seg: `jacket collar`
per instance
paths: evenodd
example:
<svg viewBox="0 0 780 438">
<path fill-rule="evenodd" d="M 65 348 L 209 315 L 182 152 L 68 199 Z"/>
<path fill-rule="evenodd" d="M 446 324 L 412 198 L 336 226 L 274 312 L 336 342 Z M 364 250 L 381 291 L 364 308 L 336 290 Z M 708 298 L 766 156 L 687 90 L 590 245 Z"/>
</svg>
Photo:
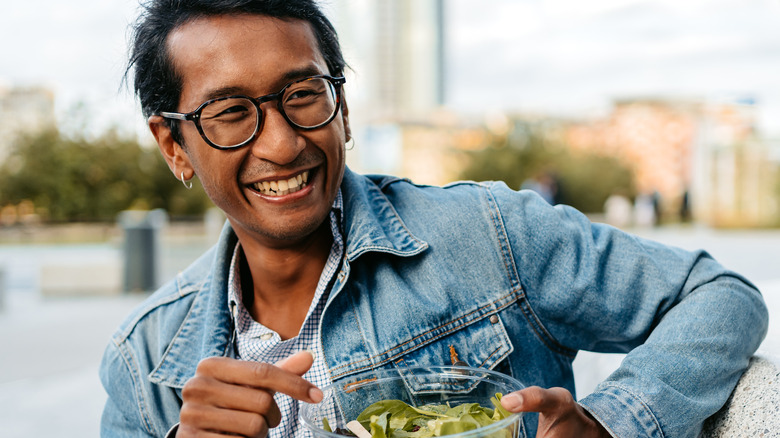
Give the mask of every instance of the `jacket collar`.
<svg viewBox="0 0 780 438">
<path fill-rule="evenodd" d="M 396 210 L 383 191 L 385 187 L 394 182 L 400 181 L 400 178 L 377 176 L 367 177 L 353 173 L 350 169 L 346 167 L 342 185 L 342 193 L 344 197 L 345 217 L 345 233 L 347 241 L 346 257 L 350 262 L 366 252 L 375 251 L 384 252 L 401 256 L 412 256 L 425 250 L 429 245 L 412 234 L 401 219 Z"/>
<path fill-rule="evenodd" d="M 197 287 L 192 305 L 177 334 L 171 341 L 159 364 L 149 375 L 150 381 L 172 387 L 182 388 L 188 379 L 193 376 L 200 360 L 207 357 L 236 355 L 232 346 L 233 318 L 228 307 L 227 290 L 231 257 L 238 240 L 230 225 L 226 222 L 212 257 L 202 258 L 177 277 L 177 286 L 181 295 Z M 341 187 L 344 205 L 344 227 L 346 242 L 346 259 L 351 262 L 364 253 L 375 251 L 402 256 L 413 256 L 425 250 L 428 244 L 414 236 L 408 229 L 383 191 L 386 186 L 400 179 L 387 177 L 368 177 L 356 174 L 346 168 Z"/>
</svg>

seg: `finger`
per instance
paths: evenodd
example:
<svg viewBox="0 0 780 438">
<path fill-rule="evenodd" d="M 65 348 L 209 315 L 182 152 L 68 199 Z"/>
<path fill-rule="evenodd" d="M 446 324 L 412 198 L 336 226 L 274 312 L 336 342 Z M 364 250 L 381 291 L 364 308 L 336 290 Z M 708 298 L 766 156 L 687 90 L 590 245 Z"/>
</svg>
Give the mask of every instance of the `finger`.
<svg viewBox="0 0 780 438">
<path fill-rule="evenodd" d="M 570 407 L 574 402 L 570 392 L 563 388 L 554 388 L 546 389 L 536 386 L 533 386 L 502 396 L 501 403 L 504 408 L 511 412 L 552 412 Z"/>
<path fill-rule="evenodd" d="M 199 436 L 213 434 L 217 436 L 224 436 L 224 434 L 231 434 L 249 437 L 267 437 L 269 427 L 264 416 L 257 413 L 230 410 L 198 405 L 194 407 L 184 404 L 180 412 L 180 425 L 176 436 Z"/>
<path fill-rule="evenodd" d="M 322 394 L 320 390 L 297 374 L 280 367 L 271 364 L 239 360 L 221 357 L 214 357 L 201 360 L 197 368 L 196 375 L 209 376 L 226 383 L 248 386 L 286 394 L 296 399 L 312 403 L 321 401 Z"/>
<path fill-rule="evenodd" d="M 303 376 L 311 367 L 314 361 L 314 354 L 310 351 L 306 350 L 301 352 L 296 353 L 276 363 L 275 365 L 290 372 Z M 309 396 L 316 402 L 323 400 L 323 394 L 321 390 L 315 386 L 309 392 Z"/>
<path fill-rule="evenodd" d="M 269 427 L 276 427 L 281 422 L 281 413 L 271 393 L 267 390 L 226 383 L 210 377 L 196 375 L 188 381 L 182 391 L 183 399 L 193 404 L 202 405 L 261 414 L 265 417 Z"/>
<path fill-rule="evenodd" d="M 313 364 L 314 358 L 313 353 L 309 351 L 301 351 L 290 356 L 275 363 L 276 366 L 298 375 L 303 375 L 310 369 Z"/>
</svg>

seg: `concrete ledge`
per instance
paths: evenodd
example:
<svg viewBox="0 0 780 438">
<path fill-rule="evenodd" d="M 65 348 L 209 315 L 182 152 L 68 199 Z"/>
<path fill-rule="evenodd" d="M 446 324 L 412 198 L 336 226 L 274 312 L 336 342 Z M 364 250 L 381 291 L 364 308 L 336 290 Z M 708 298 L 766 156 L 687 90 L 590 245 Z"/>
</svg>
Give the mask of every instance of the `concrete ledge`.
<svg viewBox="0 0 780 438">
<path fill-rule="evenodd" d="M 104 261 L 91 261 L 87 263 L 68 263 L 64 261 L 56 263 L 49 262 L 41 264 L 40 285 L 41 294 L 46 297 L 62 297 L 108 295 L 118 295 L 121 291 L 122 270 L 118 260 L 106 260 Z"/>
<path fill-rule="evenodd" d="M 738 383 L 731 396 L 721 410 L 705 422 L 700 438 L 720 438 L 765 437 L 775 436 L 780 430 L 780 359 L 776 356 L 764 353 L 760 353 L 751 359 L 749 367 Z"/>
</svg>

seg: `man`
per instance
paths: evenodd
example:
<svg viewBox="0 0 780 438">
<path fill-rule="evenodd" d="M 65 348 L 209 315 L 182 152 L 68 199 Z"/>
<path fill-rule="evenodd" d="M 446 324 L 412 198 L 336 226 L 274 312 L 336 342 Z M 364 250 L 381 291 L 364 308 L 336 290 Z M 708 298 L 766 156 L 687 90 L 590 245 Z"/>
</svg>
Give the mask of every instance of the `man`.
<svg viewBox="0 0 780 438">
<path fill-rule="evenodd" d="M 553 207 L 531 192 L 515 192 L 498 183 L 457 183 L 445 188 L 421 187 L 394 177 L 362 177 L 345 168 L 345 144 L 351 137 L 348 108 L 342 88 L 344 63 L 333 28 L 311 0 L 152 0 L 136 27 L 132 60 L 136 91 L 160 149 L 174 174 L 185 183 L 197 175 L 208 195 L 229 219 L 216 246 L 146 301 L 119 329 L 106 350 L 100 374 L 108 395 L 102 423 L 103 436 L 304 436 L 296 419 L 299 403 L 321 401 L 321 387 L 331 382 L 347 383 L 354 374 L 371 369 L 451 364 L 455 351 L 459 361 L 511 374 L 530 387 L 502 398 L 507 410 L 529 412 L 523 419 L 527 436 L 562 437 L 696 436 L 704 420 L 722 406 L 767 330 L 767 311 L 757 290 L 740 276 L 724 269 L 703 252 L 690 253 L 639 239 L 606 226 L 593 224 L 570 207 Z M 572 361 L 579 349 L 629 353 L 619 370 L 578 404 L 573 397 Z"/>
</svg>

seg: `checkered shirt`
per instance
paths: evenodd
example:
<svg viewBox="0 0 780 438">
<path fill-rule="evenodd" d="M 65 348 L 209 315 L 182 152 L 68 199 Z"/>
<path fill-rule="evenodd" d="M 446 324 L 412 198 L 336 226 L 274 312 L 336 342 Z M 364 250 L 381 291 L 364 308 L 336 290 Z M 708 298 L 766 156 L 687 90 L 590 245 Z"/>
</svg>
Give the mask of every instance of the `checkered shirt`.
<svg viewBox="0 0 780 438">
<path fill-rule="evenodd" d="M 254 320 L 243 303 L 238 259 L 241 245 L 237 244 L 232 257 L 228 290 L 229 308 L 235 309 L 233 315 L 237 332 L 237 352 L 239 359 L 269 363 L 274 363 L 297 352 L 308 350 L 313 351 L 315 359 L 312 368 L 302 377 L 321 388 L 330 383 L 330 378 L 323 360 L 318 333 L 319 322 L 331 287 L 334 274 L 338 271 L 344 252 L 343 235 L 341 231 L 342 207 L 343 203 L 341 192 L 339 191 L 329 216 L 333 240 L 331 250 L 321 276 L 304 322 L 298 336 L 282 341 L 279 334 Z M 277 392 L 274 397 L 282 415 L 280 426 L 269 430 L 269 437 L 306 437 L 310 436 L 298 422 L 299 402 L 291 397 Z"/>
</svg>

